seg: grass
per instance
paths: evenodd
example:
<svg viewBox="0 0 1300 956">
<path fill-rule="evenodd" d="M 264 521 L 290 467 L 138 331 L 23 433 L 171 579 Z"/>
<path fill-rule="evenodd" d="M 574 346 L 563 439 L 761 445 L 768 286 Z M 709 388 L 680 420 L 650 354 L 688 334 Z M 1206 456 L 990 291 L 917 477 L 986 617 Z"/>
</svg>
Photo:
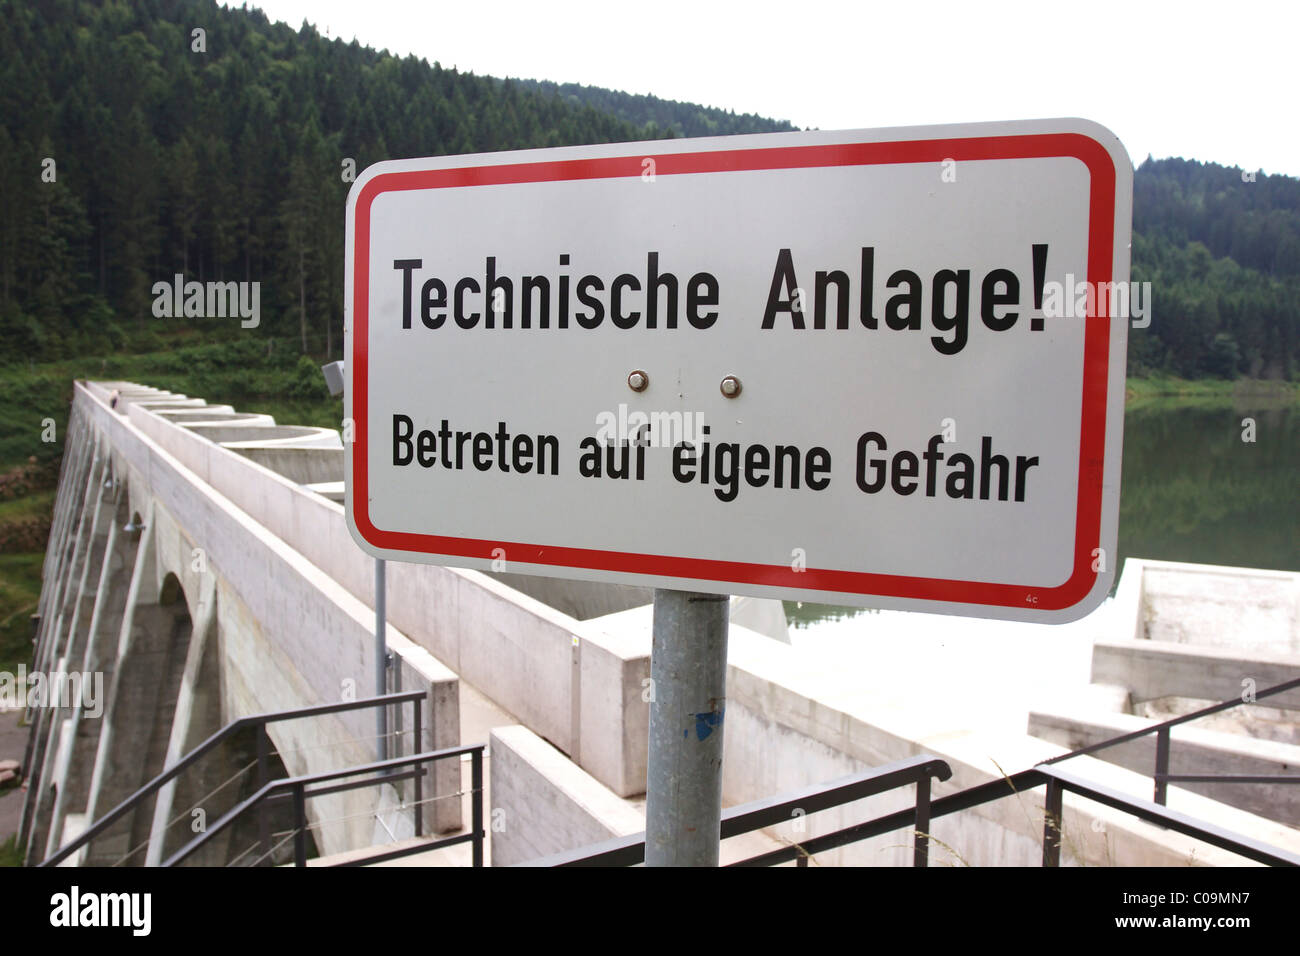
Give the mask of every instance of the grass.
<svg viewBox="0 0 1300 956">
<path fill-rule="evenodd" d="M 1238 399 L 1267 399 L 1288 402 L 1300 401 L 1300 384 L 1277 380 L 1229 379 L 1205 379 L 1189 380 L 1171 376 L 1154 375 L 1128 378 L 1126 384 L 1126 400 L 1130 405 L 1151 400 L 1169 398 L 1227 401 Z"/>
<path fill-rule="evenodd" d="M 272 399 L 253 399 L 235 406 L 237 411 L 272 415 L 278 424 L 313 426 L 340 429 L 343 416 L 342 398 L 332 399 L 327 398 L 316 402 L 294 401 L 287 401 Z M 209 403 L 215 400 L 208 398 Z"/>
<path fill-rule="evenodd" d="M 274 407 L 285 416 L 284 424 L 330 424 L 337 428 L 342 415 L 342 403 L 329 397 L 317 359 L 299 354 L 288 340 L 248 338 L 224 342 L 187 344 L 139 355 L 89 356 L 37 364 L 10 364 L 0 369 L 0 469 L 25 462 L 30 455 L 45 460 L 59 456 L 75 379 L 128 380 L 235 406 L 239 411 L 259 411 L 258 405 Z M 46 418 L 55 420 L 56 442 L 43 442 L 42 436 Z M 310 417 L 312 421 L 296 422 L 290 420 L 295 413 Z"/>
<path fill-rule="evenodd" d="M 15 673 L 19 664 L 30 664 L 32 648 L 29 616 L 37 610 L 41 586 L 41 575 L 44 553 L 0 554 L 0 671 Z"/>
<path fill-rule="evenodd" d="M 22 866 L 23 855 L 17 843 L 17 834 L 13 834 L 0 845 L 0 867 L 18 867 Z"/>
<path fill-rule="evenodd" d="M 0 501 L 0 523 L 49 514 L 53 506 L 54 491 L 47 490 L 8 500 Z"/>
</svg>

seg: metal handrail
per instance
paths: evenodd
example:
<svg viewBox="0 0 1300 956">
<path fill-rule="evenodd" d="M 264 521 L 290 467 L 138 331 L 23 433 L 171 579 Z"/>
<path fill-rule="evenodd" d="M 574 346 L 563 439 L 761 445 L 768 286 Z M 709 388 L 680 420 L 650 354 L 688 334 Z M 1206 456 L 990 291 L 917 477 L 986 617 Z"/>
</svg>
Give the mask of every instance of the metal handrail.
<svg viewBox="0 0 1300 956">
<path fill-rule="evenodd" d="M 1169 782 L 1270 783 L 1300 784 L 1300 776 L 1292 775 L 1261 776 L 1257 775 L 1169 774 L 1172 745 L 1171 727 L 1240 706 L 1247 700 L 1234 698 L 1139 730 L 1120 735 L 1054 758 L 1043 763 L 1049 766 L 1079 756 L 1088 755 L 1110 747 L 1136 740 L 1154 733 L 1157 739 L 1153 777 L 1153 799 L 1156 804 L 1165 805 L 1167 798 L 1167 786 Z M 1300 677 L 1256 693 L 1250 703 L 1300 687 Z"/>
<path fill-rule="evenodd" d="M 1047 815 L 1044 828 L 1043 866 L 1059 866 L 1060 848 L 1060 823 L 1064 791 L 1068 790 L 1092 800 L 1123 811 L 1146 821 L 1196 838 L 1254 861 L 1275 866 L 1300 866 L 1300 855 L 1170 809 L 1153 801 L 1144 801 L 1061 769 L 1043 766 L 1038 769 L 1047 777 Z"/>
<path fill-rule="evenodd" d="M 945 782 L 952 774 L 947 762 L 929 755 L 919 755 L 862 773 L 846 776 L 826 785 L 807 787 L 785 793 L 777 797 L 758 800 L 724 810 L 720 826 L 720 839 L 736 836 L 809 814 L 913 784 L 917 786 L 916 807 L 906 812 L 917 827 L 913 859 L 915 866 L 926 866 L 928 861 L 928 830 L 930 815 L 930 782 L 933 777 Z M 525 866 L 624 866 L 644 863 L 646 834 L 642 832 L 521 864 Z M 794 844 L 768 856 L 782 855 L 781 861 L 794 860 L 805 866 L 809 855 L 800 844 Z"/>
<path fill-rule="evenodd" d="M 1044 837 L 1044 866 L 1059 865 L 1059 837 L 1062 806 L 1051 792 L 1054 785 L 1086 795 L 1079 777 L 1055 769 L 1055 764 L 1154 734 L 1168 736 L 1170 727 L 1247 703 L 1237 698 L 1214 705 L 1048 759 L 1036 767 L 938 799 L 931 806 L 931 817 L 937 818 L 1047 785 L 1049 795 Z M 1106 793 L 1107 799 L 1101 802 L 1261 862 L 1266 860 L 1277 865 L 1294 865 L 1290 852 L 1266 846 L 1251 839 L 1164 809 L 1163 781 L 1211 776 L 1216 782 L 1257 782 L 1257 778 L 1241 775 L 1172 775 L 1160 773 L 1161 761 L 1167 772 L 1169 742 L 1157 752 L 1156 799 L 1148 802 L 1088 783 L 1087 790 Z M 911 811 L 901 811 L 805 841 L 803 847 L 812 855 L 909 826 Z M 1255 701 L 1300 687 L 1298 678 L 1255 693 Z M 781 850 L 732 865 L 770 865 L 785 858 Z M 1300 777 L 1291 776 L 1268 782 L 1297 782 Z M 1155 820 L 1151 806 L 1162 808 Z M 1053 847 L 1052 833 L 1058 834 Z"/>
<path fill-rule="evenodd" d="M 142 801 L 235 733 L 249 727 L 265 728 L 267 724 L 371 707 L 397 705 L 409 702 L 413 704 L 417 726 L 420 719 L 421 703 L 426 696 L 424 691 L 405 692 L 344 702 L 250 716 L 238 718 L 208 738 L 194 749 L 125 799 L 101 818 L 39 865 L 54 867 L 105 831 Z M 267 756 L 259 736 L 259 764 Z"/>
<path fill-rule="evenodd" d="M 1034 788 L 1046 782 L 1047 777 L 1034 768 L 935 800 L 930 805 L 931 820 L 1012 795 L 1017 792 Z M 913 824 L 915 812 L 911 809 L 894 812 L 881 817 L 802 841 L 801 848 L 810 856 L 904 828 Z M 771 852 L 731 864 L 731 866 L 767 866 L 786 861 L 789 857 L 788 847 Z"/>
<path fill-rule="evenodd" d="M 295 866 L 306 866 L 306 800 L 312 797 L 412 778 L 416 779 L 416 797 L 413 806 L 416 817 L 416 832 L 419 836 L 421 811 L 420 780 L 426 772 L 423 764 L 470 754 L 473 763 L 471 788 L 472 792 L 473 818 L 471 832 L 428 842 L 418 847 L 395 851 L 381 851 L 375 858 L 389 859 L 411 852 L 422 852 L 473 840 L 473 866 L 482 866 L 484 831 L 482 825 L 482 762 L 485 745 L 478 744 L 444 749 L 388 759 L 338 770 L 282 779 L 268 783 L 221 817 L 216 823 L 192 839 L 161 864 L 165 867 L 176 866 L 251 809 L 264 801 L 283 795 L 292 795 L 295 815 Z M 369 778 L 308 790 L 309 786 L 363 774 L 377 774 Z M 407 766 L 415 768 L 405 773 L 391 772 Z M 352 863 L 374 862 L 369 859 Z"/>
<path fill-rule="evenodd" d="M 1249 702 L 1235 698 L 1045 760 L 1036 766 L 926 803 L 926 823 L 920 823 L 920 795 L 917 808 L 898 811 L 733 863 L 728 866 L 769 866 L 796 859 L 802 864 L 813 855 L 915 825 L 920 853 L 920 839 L 932 820 L 1043 786 L 1047 786 L 1047 809 L 1044 826 L 1043 866 L 1058 866 L 1063 793 L 1067 790 L 1164 827 L 1194 837 L 1247 858 L 1272 865 L 1300 865 L 1299 855 L 1164 807 L 1164 784 L 1170 781 L 1298 783 L 1300 775 L 1168 774 L 1171 727 Z M 1087 755 L 1156 733 L 1158 741 L 1154 799 L 1149 802 L 1091 782 L 1054 765 L 1075 757 Z M 547 866 L 626 865 L 644 860 L 644 834 L 636 834 L 547 857 L 524 865 Z M 1252 702 L 1300 687 L 1299 677 L 1256 693 Z M 806 789 L 806 794 L 832 792 L 843 780 Z M 640 845 L 642 856 L 633 860 L 626 854 Z M 724 812 L 724 819 L 745 807 Z M 889 771 L 895 764 L 866 775 Z M 773 819 L 759 827 L 785 821 Z"/>
<path fill-rule="evenodd" d="M 1092 754 L 1099 750 L 1131 741 L 1153 733 L 1215 713 L 1243 705 L 1246 701 L 1240 698 L 1235 698 L 1144 728 L 1117 736 L 1044 761 L 1043 765 L 1051 765 L 1074 757 Z M 1255 693 L 1252 702 L 1293 689 L 1300 688 L 1300 677 Z"/>
<path fill-rule="evenodd" d="M 1036 767 L 935 800 L 931 806 L 931 819 L 941 817 L 1046 785 L 1051 789 L 1053 783 L 1083 794 L 1081 779 L 1054 769 L 1055 764 L 1153 734 L 1168 736 L 1170 727 L 1247 703 L 1237 698 L 1214 705 L 1048 759 Z M 1173 811 L 1164 811 L 1157 823 L 1261 862 L 1266 858 L 1276 865 L 1292 865 L 1293 855 L 1207 823 L 1201 823 Z M 910 826 L 913 811 L 900 811 L 804 841 L 801 847 L 811 855 Z M 1167 775 L 1169 743 L 1157 750 L 1156 797 L 1151 803 L 1108 790 L 1106 803 L 1152 821 L 1150 806 L 1163 807 L 1164 794 L 1161 781 L 1210 777 L 1217 782 L 1261 782 L 1262 778 L 1240 775 Z M 1056 842 L 1056 856 L 1048 852 L 1052 832 L 1060 833 L 1060 805 L 1053 816 L 1049 805 L 1044 838 L 1044 866 L 1059 864 L 1059 838 Z M 765 866 L 789 860 L 789 850 L 782 849 L 730 865 Z M 1300 687 L 1300 679 L 1294 679 L 1255 693 L 1255 701 Z M 1300 776 L 1269 778 L 1268 782 L 1300 783 Z M 1099 792 L 1103 789 L 1089 784 L 1088 788 Z M 1162 758 L 1165 774 L 1159 772 Z"/>
</svg>

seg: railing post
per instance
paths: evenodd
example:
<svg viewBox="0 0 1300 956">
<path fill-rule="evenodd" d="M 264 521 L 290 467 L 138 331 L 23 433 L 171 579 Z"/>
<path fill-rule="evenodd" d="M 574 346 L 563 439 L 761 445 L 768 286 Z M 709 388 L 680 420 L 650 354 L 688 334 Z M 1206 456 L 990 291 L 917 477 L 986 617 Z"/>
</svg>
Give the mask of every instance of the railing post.
<svg viewBox="0 0 1300 956">
<path fill-rule="evenodd" d="M 1063 806 L 1063 789 L 1056 779 L 1049 777 L 1046 784 L 1044 833 L 1042 863 L 1043 867 L 1060 867 L 1060 847 L 1063 834 L 1062 824 Z"/>
<path fill-rule="evenodd" d="M 294 821 L 295 829 L 294 842 L 295 866 L 305 867 L 307 861 L 306 838 L 305 785 L 299 782 L 293 789 Z"/>
<path fill-rule="evenodd" d="M 1168 782 L 1166 778 L 1169 772 L 1170 756 L 1170 730 L 1167 726 L 1157 732 L 1156 749 L 1156 759 L 1154 783 L 1154 802 L 1160 805 L 1166 805 Z"/>
<path fill-rule="evenodd" d="M 415 766 L 414 789 L 414 832 L 416 836 L 423 836 L 423 777 L 425 772 L 426 764 L 418 761 Z M 424 752 L 422 741 L 422 716 L 421 699 L 413 700 L 413 727 L 412 754 Z M 435 761 L 432 765 L 436 774 L 437 763 Z"/>
<path fill-rule="evenodd" d="M 928 835 L 930 824 L 930 778 L 927 774 L 918 780 L 916 786 L 916 818 L 914 848 L 914 867 L 928 867 Z"/>
<path fill-rule="evenodd" d="M 265 723 L 258 725 L 256 739 L 257 761 L 257 786 L 259 790 L 269 782 L 269 760 L 270 742 Z M 268 802 L 264 800 L 259 803 L 258 816 L 258 833 L 261 852 L 261 865 L 268 866 L 272 865 Z"/>
<path fill-rule="evenodd" d="M 484 845 L 483 816 L 483 749 L 480 747 L 471 752 L 472 826 L 473 837 L 472 846 L 472 867 L 483 867 Z"/>
<path fill-rule="evenodd" d="M 403 748 L 404 724 L 404 709 L 399 703 L 389 707 L 390 715 L 388 722 L 390 746 L 388 752 L 390 757 L 406 755 Z M 390 693 L 399 694 L 402 690 L 401 669 L 400 664 L 393 652 L 388 651 L 386 657 L 386 667 L 389 678 Z M 410 754 L 418 753 L 419 749 L 411 749 Z"/>
</svg>

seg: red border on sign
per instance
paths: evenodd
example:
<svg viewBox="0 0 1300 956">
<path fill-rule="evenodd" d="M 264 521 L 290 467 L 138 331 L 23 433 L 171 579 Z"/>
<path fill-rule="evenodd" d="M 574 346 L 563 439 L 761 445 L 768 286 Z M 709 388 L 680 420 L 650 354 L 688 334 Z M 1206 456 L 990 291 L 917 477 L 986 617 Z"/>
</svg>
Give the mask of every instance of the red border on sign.
<svg viewBox="0 0 1300 956">
<path fill-rule="evenodd" d="M 1112 157 L 1100 143 L 1078 132 L 871 143 L 855 143 L 653 154 L 384 173 L 367 182 L 356 199 L 354 226 L 352 397 L 356 436 L 353 452 L 353 522 L 368 543 L 387 550 L 491 560 L 493 548 L 508 547 L 511 562 L 796 589 L 1056 611 L 1074 606 L 1088 596 L 1099 574 L 1091 568 L 1100 541 L 1109 364 L 1110 324 L 1105 297 L 1098 303 L 1100 315 L 1086 319 L 1073 574 L 1063 585 L 1048 588 L 814 568 L 797 571 L 789 566 L 539 545 L 381 530 L 370 521 L 368 475 L 368 328 L 371 204 L 383 192 L 586 179 L 641 178 L 644 158 L 653 157 L 657 176 L 763 170 L 1006 159 L 1072 157 L 1082 161 L 1090 173 L 1087 279 L 1094 284 L 1112 280 L 1116 174 Z"/>
</svg>

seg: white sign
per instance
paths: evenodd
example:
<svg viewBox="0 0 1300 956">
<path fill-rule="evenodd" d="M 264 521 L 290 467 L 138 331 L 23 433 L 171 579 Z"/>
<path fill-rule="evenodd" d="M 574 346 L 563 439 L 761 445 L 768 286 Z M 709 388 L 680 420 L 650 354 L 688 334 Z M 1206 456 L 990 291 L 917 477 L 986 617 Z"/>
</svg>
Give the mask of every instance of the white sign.
<svg viewBox="0 0 1300 956">
<path fill-rule="evenodd" d="M 1123 414 L 1132 167 L 1116 136 L 1091 122 L 1063 120 L 665 141 L 386 162 L 368 168 L 353 184 L 347 207 L 347 410 L 355 435 L 348 447 L 347 518 L 357 542 L 375 556 L 483 569 L 813 601 L 1054 622 L 1080 617 L 1103 600 L 1114 574 Z"/>
</svg>

